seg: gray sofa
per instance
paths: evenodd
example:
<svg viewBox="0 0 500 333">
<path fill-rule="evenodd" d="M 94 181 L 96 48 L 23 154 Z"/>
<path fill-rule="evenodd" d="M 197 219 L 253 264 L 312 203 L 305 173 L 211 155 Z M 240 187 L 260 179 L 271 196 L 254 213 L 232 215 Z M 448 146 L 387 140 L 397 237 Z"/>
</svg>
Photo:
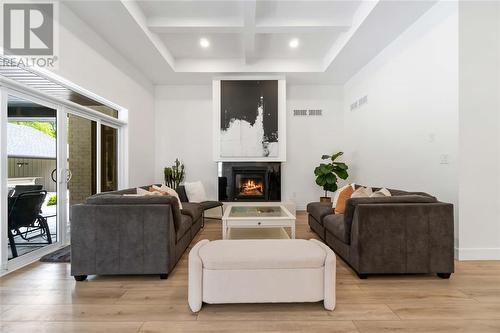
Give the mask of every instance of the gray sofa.
<svg viewBox="0 0 500 333">
<path fill-rule="evenodd" d="M 183 210 L 179 209 L 178 200 L 170 196 L 124 196 L 124 194 L 136 194 L 136 188 L 98 194 L 88 198 L 85 203 L 72 206 L 71 235 L 71 274 L 78 281 L 83 281 L 90 275 L 149 274 L 159 274 L 161 278 L 166 278 L 202 226 L 202 208 L 199 204 L 191 203 L 183 203 Z M 145 185 L 144 189 L 150 188 Z"/>
<path fill-rule="evenodd" d="M 454 271 L 454 234 L 453 205 L 437 201 L 435 197 L 421 192 L 412 192 L 390 189 L 392 197 L 362 198 L 352 198 L 347 200 L 345 214 L 332 214 L 332 203 L 311 203 L 307 205 L 309 227 L 314 231 L 347 263 L 354 269 L 360 278 L 365 278 L 370 274 L 436 273 L 439 277 L 448 278 Z"/>
</svg>

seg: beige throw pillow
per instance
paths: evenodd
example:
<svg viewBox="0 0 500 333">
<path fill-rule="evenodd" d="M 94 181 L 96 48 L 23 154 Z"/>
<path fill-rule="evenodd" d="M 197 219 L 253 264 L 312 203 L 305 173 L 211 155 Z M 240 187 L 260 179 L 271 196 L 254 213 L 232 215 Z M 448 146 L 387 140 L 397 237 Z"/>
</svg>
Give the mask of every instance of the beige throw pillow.
<svg viewBox="0 0 500 333">
<path fill-rule="evenodd" d="M 369 187 L 359 187 L 359 188 L 355 190 L 353 194 L 352 193 L 351 198 L 355 198 L 370 197 L 373 193 L 372 189 Z"/>
<path fill-rule="evenodd" d="M 381 188 L 381 189 L 377 191 L 370 195 L 370 197 L 386 197 L 391 196 L 390 190 L 389 192 L 386 188 Z"/>
<path fill-rule="evenodd" d="M 177 192 L 173 189 L 169 187 L 164 184 L 162 184 L 161 187 L 154 185 L 152 187 L 153 190 L 158 191 L 164 194 L 168 195 L 173 196 L 177 199 L 179 206 L 180 209 L 183 209 L 182 204 L 179 197 Z"/>
<path fill-rule="evenodd" d="M 141 189 L 143 188 L 138 188 L 136 189 L 137 195 L 141 196 L 156 195 L 161 195 L 161 193 L 157 192 L 151 192 L 147 190 Z"/>
</svg>

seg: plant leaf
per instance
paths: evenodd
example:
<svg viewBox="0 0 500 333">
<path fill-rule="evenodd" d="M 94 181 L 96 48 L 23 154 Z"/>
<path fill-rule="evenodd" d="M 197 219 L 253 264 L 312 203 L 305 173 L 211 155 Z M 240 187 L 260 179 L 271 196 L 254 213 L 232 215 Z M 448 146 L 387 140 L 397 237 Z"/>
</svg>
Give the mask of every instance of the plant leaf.
<svg viewBox="0 0 500 333">
<path fill-rule="evenodd" d="M 336 184 L 327 184 L 322 188 L 326 191 L 335 192 L 337 189 L 338 188 Z"/>
<path fill-rule="evenodd" d="M 348 174 L 346 170 L 338 168 L 337 167 L 334 171 L 334 172 L 338 177 L 342 179 L 346 179 L 348 178 Z"/>
<path fill-rule="evenodd" d="M 345 163 L 341 162 L 333 162 L 332 164 L 336 167 L 346 170 L 348 169 L 348 167 Z"/>
<path fill-rule="evenodd" d="M 331 158 L 332 162 L 336 160 L 339 156 L 343 155 L 343 152 L 339 152 L 337 153 L 332 155 Z"/>
<path fill-rule="evenodd" d="M 317 185 L 322 186 L 324 186 L 326 183 L 326 177 L 322 175 L 318 177 L 317 176 L 316 181 Z"/>
<path fill-rule="evenodd" d="M 326 180 L 328 184 L 335 184 L 337 181 L 337 177 L 332 173 L 328 173 L 330 174 L 326 175 Z"/>
<path fill-rule="evenodd" d="M 320 158 L 325 159 L 329 159 L 332 157 L 329 155 L 322 155 L 322 157 Z"/>
</svg>

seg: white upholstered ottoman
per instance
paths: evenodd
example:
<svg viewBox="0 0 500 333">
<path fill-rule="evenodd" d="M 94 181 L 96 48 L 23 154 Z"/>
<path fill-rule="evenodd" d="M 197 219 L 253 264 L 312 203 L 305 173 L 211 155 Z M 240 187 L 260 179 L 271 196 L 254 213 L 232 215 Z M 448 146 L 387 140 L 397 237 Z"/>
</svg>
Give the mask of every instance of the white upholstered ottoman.
<svg viewBox="0 0 500 333">
<path fill-rule="evenodd" d="M 289 240 L 220 240 L 214 241 L 202 240 L 193 247 L 189 254 L 189 279 L 188 302 L 192 311 L 197 312 L 201 309 L 203 301 L 210 304 L 233 303 L 297 302 L 317 302 L 323 300 L 325 309 L 333 310 L 335 306 L 336 257 L 332 250 L 320 241 L 295 239 Z"/>
</svg>

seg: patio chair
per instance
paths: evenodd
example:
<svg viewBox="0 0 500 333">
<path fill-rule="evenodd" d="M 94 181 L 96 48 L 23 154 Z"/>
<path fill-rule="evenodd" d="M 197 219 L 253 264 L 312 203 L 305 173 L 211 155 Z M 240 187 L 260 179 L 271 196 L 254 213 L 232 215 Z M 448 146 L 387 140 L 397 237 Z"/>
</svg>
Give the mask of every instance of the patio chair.
<svg viewBox="0 0 500 333">
<path fill-rule="evenodd" d="M 34 191 L 38 191 L 42 190 L 43 186 L 41 185 L 16 185 L 11 195 L 9 196 L 17 196 L 22 193 Z"/>
<path fill-rule="evenodd" d="M 18 254 L 14 237 L 19 236 L 29 242 L 28 233 L 35 231 L 40 230 L 41 236 L 45 235 L 47 239 L 47 244 L 52 244 L 51 236 L 47 221 L 41 214 L 41 208 L 48 191 L 41 190 L 23 192 L 10 198 L 8 216 L 8 237 L 14 259 Z M 20 228 L 27 228 L 27 231 L 21 231 Z"/>
</svg>

